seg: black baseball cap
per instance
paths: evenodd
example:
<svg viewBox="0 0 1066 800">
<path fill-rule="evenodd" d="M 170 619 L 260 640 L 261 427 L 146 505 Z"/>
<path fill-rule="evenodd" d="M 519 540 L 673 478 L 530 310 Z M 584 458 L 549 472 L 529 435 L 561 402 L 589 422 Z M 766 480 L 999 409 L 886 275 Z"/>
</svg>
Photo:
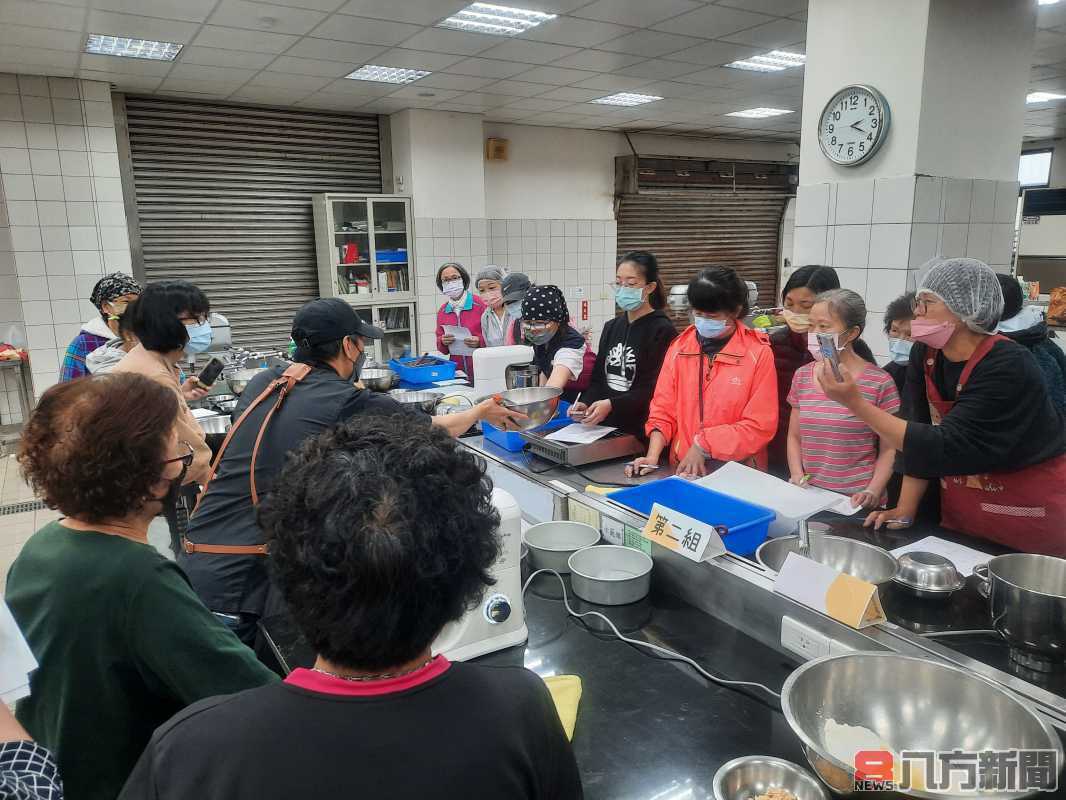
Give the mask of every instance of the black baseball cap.
<svg viewBox="0 0 1066 800">
<path fill-rule="evenodd" d="M 518 272 L 514 272 L 506 275 L 502 281 L 501 288 L 504 303 L 510 303 L 522 300 L 532 285 L 527 275 Z"/>
<path fill-rule="evenodd" d="M 296 313 L 291 331 L 292 338 L 298 347 L 309 347 L 340 340 L 348 336 L 356 335 L 372 339 L 382 339 L 385 334 L 382 330 L 365 322 L 351 305 L 338 298 L 319 298 L 307 302 Z"/>
</svg>

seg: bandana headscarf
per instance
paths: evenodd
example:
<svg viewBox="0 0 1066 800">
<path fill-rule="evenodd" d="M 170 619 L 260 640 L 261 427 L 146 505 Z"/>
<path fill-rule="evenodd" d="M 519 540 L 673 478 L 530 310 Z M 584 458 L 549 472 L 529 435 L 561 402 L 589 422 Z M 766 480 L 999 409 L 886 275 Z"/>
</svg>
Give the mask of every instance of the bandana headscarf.
<svg viewBox="0 0 1066 800">
<path fill-rule="evenodd" d="M 564 295 L 558 287 L 553 285 L 538 285 L 530 288 L 522 302 L 522 316 L 524 320 L 547 321 L 553 321 L 565 326 L 569 320 L 569 314 Z"/>
<path fill-rule="evenodd" d="M 117 298 L 127 294 L 135 294 L 139 295 L 142 291 L 142 287 L 132 276 L 117 271 L 103 277 L 95 284 L 90 297 L 90 302 L 98 309 L 102 311 L 102 305 L 106 302 L 112 302 Z"/>
</svg>

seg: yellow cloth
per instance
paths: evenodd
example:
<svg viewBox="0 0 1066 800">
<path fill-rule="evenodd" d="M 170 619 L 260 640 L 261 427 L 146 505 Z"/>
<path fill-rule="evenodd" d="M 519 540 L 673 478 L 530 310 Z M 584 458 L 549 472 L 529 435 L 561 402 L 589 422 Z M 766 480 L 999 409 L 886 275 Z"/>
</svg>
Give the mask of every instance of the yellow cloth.
<svg viewBox="0 0 1066 800">
<path fill-rule="evenodd" d="M 611 487 L 604 487 L 590 484 L 585 487 L 585 492 L 600 495 L 607 495 L 617 490 Z"/>
<path fill-rule="evenodd" d="M 572 740 L 575 726 L 578 707 L 582 692 L 582 685 L 580 677 L 575 675 L 559 675 L 542 678 L 548 687 L 568 739 Z"/>
</svg>

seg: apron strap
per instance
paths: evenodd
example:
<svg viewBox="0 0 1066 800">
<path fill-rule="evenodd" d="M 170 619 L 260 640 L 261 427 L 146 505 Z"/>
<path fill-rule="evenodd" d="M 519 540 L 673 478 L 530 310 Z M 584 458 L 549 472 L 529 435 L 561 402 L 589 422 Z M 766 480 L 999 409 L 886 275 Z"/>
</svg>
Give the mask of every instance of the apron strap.
<svg viewBox="0 0 1066 800">
<path fill-rule="evenodd" d="M 985 337 L 968 360 L 960 376 L 959 382 L 956 387 L 956 400 L 963 389 L 974 369 L 998 341 L 1002 340 L 1006 341 L 1007 337 L 998 334 Z M 940 350 L 929 348 L 926 353 L 924 364 L 924 371 L 926 380 L 927 398 L 932 402 L 943 402 L 943 399 L 933 380 L 933 369 L 937 357 L 941 352 Z"/>
<path fill-rule="evenodd" d="M 208 477 L 194 507 L 193 514 L 197 511 L 215 475 L 227 448 L 237 430 L 250 415 L 251 411 L 275 392 L 279 391 L 277 400 L 262 422 L 254 444 L 250 468 L 250 487 L 253 507 L 257 506 L 259 502 L 255 478 L 257 455 L 266 429 L 274 414 L 280 407 L 290 391 L 311 372 L 311 365 L 296 363 L 290 365 L 277 379 L 273 380 L 249 406 L 228 432 L 211 467 Z M 188 554 L 199 552 L 205 553 L 239 555 L 244 554 L 265 555 L 269 552 L 267 544 L 253 545 L 217 545 L 194 543 L 184 537 L 182 543 L 184 551 Z"/>
</svg>

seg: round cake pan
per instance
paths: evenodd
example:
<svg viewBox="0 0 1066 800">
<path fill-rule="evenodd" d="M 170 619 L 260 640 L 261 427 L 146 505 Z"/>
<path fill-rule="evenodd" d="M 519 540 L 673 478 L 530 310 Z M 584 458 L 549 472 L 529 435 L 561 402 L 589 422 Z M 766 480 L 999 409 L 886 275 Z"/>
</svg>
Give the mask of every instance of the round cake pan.
<svg viewBox="0 0 1066 800">
<path fill-rule="evenodd" d="M 569 567 L 573 592 L 580 598 L 588 602 L 603 605 L 623 605 L 636 602 L 644 598 L 649 592 L 653 561 L 650 556 L 636 549 L 615 545 L 590 546 L 574 553 L 569 559 Z"/>
</svg>

